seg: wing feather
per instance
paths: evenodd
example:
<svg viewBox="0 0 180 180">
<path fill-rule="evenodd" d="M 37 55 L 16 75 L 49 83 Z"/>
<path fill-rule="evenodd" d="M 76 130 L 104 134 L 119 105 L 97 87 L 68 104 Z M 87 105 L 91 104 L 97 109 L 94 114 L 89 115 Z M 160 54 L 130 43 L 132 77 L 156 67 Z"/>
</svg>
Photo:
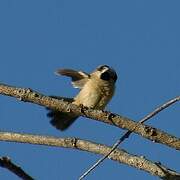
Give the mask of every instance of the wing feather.
<svg viewBox="0 0 180 180">
<path fill-rule="evenodd" d="M 85 84 L 89 78 L 90 75 L 82 71 L 77 71 L 70 69 L 60 69 L 56 71 L 57 76 L 58 75 L 61 75 L 71 77 L 72 83 L 72 84 L 75 88 L 79 88 L 81 89 Z"/>
</svg>

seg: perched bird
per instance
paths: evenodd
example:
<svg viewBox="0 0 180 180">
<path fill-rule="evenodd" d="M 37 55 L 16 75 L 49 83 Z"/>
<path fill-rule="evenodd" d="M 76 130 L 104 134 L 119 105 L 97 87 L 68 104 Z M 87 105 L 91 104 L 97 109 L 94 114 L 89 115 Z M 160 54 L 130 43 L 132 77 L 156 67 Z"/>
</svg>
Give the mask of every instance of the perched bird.
<svg viewBox="0 0 180 180">
<path fill-rule="evenodd" d="M 54 96 L 52 96 L 53 98 L 62 99 L 77 105 L 82 105 L 86 107 L 102 110 L 104 109 L 107 104 L 111 99 L 114 93 L 115 89 L 115 83 L 117 79 L 117 75 L 115 71 L 113 69 L 106 65 L 101 65 L 96 68 L 91 74 L 88 74 L 82 71 L 77 71 L 70 69 L 60 69 L 56 71 L 56 75 L 61 75 L 71 77 L 73 87 L 81 89 L 80 90 L 80 92 L 73 98 L 69 98 Z M 58 129 L 63 131 L 64 130 L 68 128 L 78 117 L 76 114 L 69 112 L 62 112 L 49 109 L 49 113 L 47 114 L 51 119 L 50 123 Z"/>
</svg>

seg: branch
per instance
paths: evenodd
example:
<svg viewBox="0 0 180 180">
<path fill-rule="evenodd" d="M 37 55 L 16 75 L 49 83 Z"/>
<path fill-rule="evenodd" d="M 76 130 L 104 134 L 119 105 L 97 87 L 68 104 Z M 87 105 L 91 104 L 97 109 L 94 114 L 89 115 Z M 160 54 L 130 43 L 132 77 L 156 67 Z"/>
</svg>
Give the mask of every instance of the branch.
<svg viewBox="0 0 180 180">
<path fill-rule="evenodd" d="M 76 138 L 59 138 L 47 136 L 43 136 L 27 134 L 14 133 L 6 132 L 0 132 L 0 141 L 16 142 L 23 143 L 42 145 L 60 147 L 69 148 L 73 148 L 73 149 L 85 151 L 97 154 L 106 155 L 111 149 L 111 147 L 110 147 L 92 142 L 83 140 Z M 112 160 L 116 161 L 120 163 L 123 163 L 141 170 L 143 170 L 153 175 L 165 180 L 180 180 L 180 173 L 178 173 L 162 165 L 157 163 L 153 163 L 153 162 L 143 157 L 139 157 L 135 155 L 129 154 L 129 153 L 125 151 L 120 149 L 116 149 L 108 158 Z"/>
<path fill-rule="evenodd" d="M 13 163 L 9 157 L 1 157 L 0 160 L 0 166 L 9 170 L 13 173 L 15 174 L 20 178 L 24 180 L 33 180 L 33 178 L 26 173 L 22 168 Z"/>
<path fill-rule="evenodd" d="M 86 173 L 82 173 L 84 174 L 80 176 L 79 180 L 83 179 L 84 178 L 92 171 L 104 161 L 122 142 L 126 139 L 130 137 L 130 135 L 134 132 L 133 131 L 129 131 L 129 130 L 127 131 L 116 141 L 112 147 L 112 148 L 106 155 L 101 158 L 95 163 L 86 171 L 84 172 Z M 157 114 L 161 111 L 178 101 L 179 101 L 179 97 L 177 97 L 175 98 L 170 100 L 157 108 L 152 112 L 147 115 L 139 121 L 137 122 L 142 123 L 144 123 L 145 122 Z M 134 130 L 136 128 L 135 126 Z"/>
<path fill-rule="evenodd" d="M 145 138 L 150 140 L 154 142 L 160 143 L 176 149 L 180 151 L 180 139 L 174 136 L 164 132 L 160 130 L 140 123 L 138 123 L 130 119 L 110 112 L 97 110 L 79 106 L 60 100 L 55 99 L 48 96 L 45 96 L 28 88 L 20 88 L 9 86 L 4 84 L 0 84 L 0 94 L 4 94 L 3 95 L 15 97 L 22 101 L 29 102 L 57 110 L 57 111 L 68 112 L 76 113 L 78 115 L 86 117 L 93 119 L 119 127 L 123 129 L 126 129 L 140 135 Z M 179 95 L 178 100 L 180 100 L 180 96 Z"/>
</svg>

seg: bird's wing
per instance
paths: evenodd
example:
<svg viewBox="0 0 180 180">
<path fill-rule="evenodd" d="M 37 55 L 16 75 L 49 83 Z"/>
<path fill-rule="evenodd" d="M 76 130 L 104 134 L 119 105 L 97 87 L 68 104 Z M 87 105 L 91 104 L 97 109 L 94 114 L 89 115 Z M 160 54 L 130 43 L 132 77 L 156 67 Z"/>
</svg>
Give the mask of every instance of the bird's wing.
<svg viewBox="0 0 180 180">
<path fill-rule="evenodd" d="M 90 75 L 82 71 L 77 71 L 70 69 L 60 69 L 55 72 L 57 75 L 61 75 L 71 77 L 72 83 L 72 84 L 75 88 L 79 88 L 81 89 L 85 84 L 88 80 Z"/>
</svg>

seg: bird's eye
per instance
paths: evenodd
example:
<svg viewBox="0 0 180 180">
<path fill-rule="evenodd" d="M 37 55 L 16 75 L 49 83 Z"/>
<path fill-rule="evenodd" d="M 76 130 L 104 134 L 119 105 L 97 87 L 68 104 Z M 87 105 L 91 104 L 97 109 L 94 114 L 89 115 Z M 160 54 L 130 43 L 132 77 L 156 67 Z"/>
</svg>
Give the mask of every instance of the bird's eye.
<svg viewBox="0 0 180 180">
<path fill-rule="evenodd" d="M 108 79 L 109 81 L 111 77 L 109 72 L 105 72 L 101 74 L 100 79 L 108 81 Z"/>
</svg>

